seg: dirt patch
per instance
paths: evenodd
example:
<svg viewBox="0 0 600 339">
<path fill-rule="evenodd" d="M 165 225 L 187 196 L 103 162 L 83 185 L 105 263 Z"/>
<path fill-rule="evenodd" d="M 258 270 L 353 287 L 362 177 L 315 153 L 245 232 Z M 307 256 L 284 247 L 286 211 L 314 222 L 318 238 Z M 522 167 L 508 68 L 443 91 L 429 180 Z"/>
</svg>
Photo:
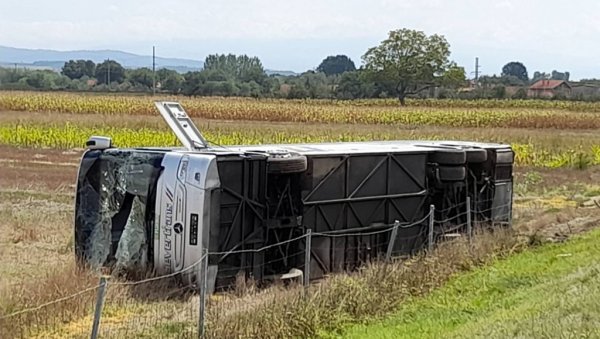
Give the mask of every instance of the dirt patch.
<svg viewBox="0 0 600 339">
<path fill-rule="evenodd" d="M 532 209 L 524 210 L 517 207 L 514 212 L 517 217 L 515 229 L 522 236 L 532 242 L 553 241 L 551 242 L 563 241 L 575 235 L 583 233 L 600 226 L 600 209 L 594 205 L 593 207 L 569 207 L 553 210 L 543 209 Z"/>
<path fill-rule="evenodd" d="M 56 149 L 39 149 L 23 148 L 1 145 L 0 146 L 0 155 L 2 160 L 25 161 L 40 160 L 44 159 L 52 162 L 63 163 L 77 163 L 83 153 L 83 149 L 66 150 Z"/>
<path fill-rule="evenodd" d="M 83 150 L 74 150 L 36 149 L 20 148 L 5 146 L 0 146 L 0 187 L 4 190 L 14 189 L 59 192 L 72 192 L 76 181 L 77 167 Z"/>
</svg>

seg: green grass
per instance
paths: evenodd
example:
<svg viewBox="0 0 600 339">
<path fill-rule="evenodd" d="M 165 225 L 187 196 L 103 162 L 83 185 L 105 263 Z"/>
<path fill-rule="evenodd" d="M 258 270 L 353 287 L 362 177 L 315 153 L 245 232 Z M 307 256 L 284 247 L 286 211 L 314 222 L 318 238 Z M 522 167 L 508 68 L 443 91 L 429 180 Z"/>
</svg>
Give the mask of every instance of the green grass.
<svg viewBox="0 0 600 339">
<path fill-rule="evenodd" d="M 600 229 L 563 244 L 552 244 L 518 254 L 490 265 L 456 277 L 443 287 L 436 290 L 427 297 L 416 297 L 403 304 L 396 314 L 385 320 L 373 323 L 353 325 L 346 328 L 343 337 L 348 338 L 501 338 L 523 337 L 527 338 L 600 337 L 600 256 Z"/>
</svg>

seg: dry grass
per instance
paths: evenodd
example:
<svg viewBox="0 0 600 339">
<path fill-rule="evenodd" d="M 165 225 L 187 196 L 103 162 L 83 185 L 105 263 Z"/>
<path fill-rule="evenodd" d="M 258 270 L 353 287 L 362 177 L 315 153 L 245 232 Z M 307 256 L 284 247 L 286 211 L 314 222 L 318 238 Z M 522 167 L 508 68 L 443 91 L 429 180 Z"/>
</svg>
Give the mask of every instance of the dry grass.
<svg viewBox="0 0 600 339">
<path fill-rule="evenodd" d="M 528 247 L 528 242 L 520 242 L 510 229 L 501 229 L 493 232 L 478 232 L 471 245 L 463 238 L 439 244 L 431 254 L 423 253 L 407 260 L 399 260 L 388 263 L 373 263 L 357 272 L 333 275 L 306 290 L 299 286 L 275 286 L 265 289 L 257 289 L 253 283 L 240 282 L 237 290 L 230 295 L 220 295 L 212 298 L 209 304 L 207 338 L 266 338 L 315 337 L 322 333 L 340 331 L 345 325 L 383 317 L 398 308 L 400 304 L 410 298 L 424 295 L 443 284 L 454 275 L 488 263 Z M 133 286 L 109 285 L 103 317 L 102 335 L 116 337 L 138 335 L 192 337 L 195 333 L 198 305 L 198 298 L 191 295 L 189 288 L 169 280 Z M 12 319 L 10 323 L 0 321 L 0 333 L 12 336 L 27 328 L 27 334 L 42 337 L 84 337 L 89 328 L 96 290 L 93 289 L 79 296 Z M 42 284 L 28 283 L 6 300 L 13 305 L 38 305 L 84 289 L 97 283 L 97 277 L 74 269 L 68 269 L 46 277 Z"/>
<path fill-rule="evenodd" d="M 492 233 L 482 233 L 477 235 L 472 245 L 464 240 L 457 240 L 440 244 L 432 253 L 418 255 L 412 259 L 387 263 L 374 263 L 354 273 L 335 275 L 305 290 L 299 286 L 285 289 L 275 289 L 265 296 L 257 294 L 252 297 L 254 304 L 251 308 L 233 312 L 218 301 L 210 304 L 209 315 L 208 338 L 269 338 L 314 337 L 325 331 L 329 332 L 341 329 L 347 323 L 359 322 L 383 316 L 396 309 L 398 305 L 408 298 L 425 294 L 442 284 L 455 274 L 489 262 L 497 258 L 521 249 L 525 246 L 518 243 L 510 230 L 499 230 Z"/>
<path fill-rule="evenodd" d="M 73 262 L 71 243 L 72 199 L 61 195 L 43 194 L 39 195 L 33 192 L 8 189 L 0 192 L 0 254 L 3 258 L 0 267 L 0 291 L 8 289 L 25 281 L 42 277 L 58 268 L 64 268 L 65 264 Z M 4 301 L 0 298 L 0 309 Z"/>
<path fill-rule="evenodd" d="M 36 279 L 26 280 L 8 290 L 0 291 L 0 334 L 1 338 L 24 337 L 33 337 L 38 335 L 42 332 L 56 329 L 77 318 L 92 314 L 96 292 L 94 287 L 97 283 L 97 278 L 87 272 L 77 269 L 73 263 Z M 2 317 L 16 312 L 31 309 L 29 311 L 3 319 Z M 90 329 L 86 326 L 86 332 Z"/>
<path fill-rule="evenodd" d="M 247 336 L 256 335 L 266 337 L 312 336 L 322 331 L 338 330 L 345 323 L 383 316 L 407 298 L 425 293 L 442 284 L 453 275 L 521 248 L 513 246 L 518 239 L 498 232 L 478 237 L 472 249 L 461 241 L 443 244 L 431 257 L 419 256 L 411 260 L 389 264 L 375 264 L 348 276 L 337 275 L 312 287 L 306 295 L 302 288 L 274 286 L 269 289 L 257 289 L 253 283 L 240 282 L 238 289 L 230 295 L 215 296 L 210 302 L 209 333 L 212 337 Z M 17 166 L 29 167 L 36 175 L 26 188 L 17 176 L 3 179 L 0 194 L 0 253 L 5 259 L 0 266 L 0 316 L 70 295 L 97 284 L 97 277 L 74 269 L 72 251 L 72 188 L 68 186 L 74 178 L 74 171 L 65 174 L 65 167 L 41 163 L 38 167 L 19 164 L 23 161 L 56 157 L 63 162 L 75 161 L 77 155 L 60 151 L 18 149 L 3 147 L 0 151 Z M 175 284 L 171 281 L 134 287 L 110 286 L 103 326 L 113 334 L 125 336 L 148 330 L 155 336 L 166 336 L 184 333 L 191 334 L 197 317 L 198 297 L 190 294 L 188 287 Z M 84 294 L 11 321 L 0 321 L 1 330 L 26 328 L 43 337 L 87 336 L 90 328 L 95 289 Z M 562 170 L 539 170 L 539 177 L 528 187 L 521 188 L 517 193 L 537 197 L 567 196 L 566 201 L 573 202 L 576 195 L 591 196 L 597 192 L 598 167 L 584 171 Z M 592 217 L 597 208 L 584 209 L 560 206 L 559 212 L 546 205 L 535 206 L 518 215 L 519 233 L 536 234 L 551 229 L 549 236 L 557 233 L 557 229 L 566 234 L 584 231 L 594 223 L 582 219 L 579 228 L 569 220 Z M 522 169 L 517 172 L 518 182 L 525 181 L 530 169 Z M 0 178 L 6 173 L 13 170 L 0 167 Z"/>
</svg>

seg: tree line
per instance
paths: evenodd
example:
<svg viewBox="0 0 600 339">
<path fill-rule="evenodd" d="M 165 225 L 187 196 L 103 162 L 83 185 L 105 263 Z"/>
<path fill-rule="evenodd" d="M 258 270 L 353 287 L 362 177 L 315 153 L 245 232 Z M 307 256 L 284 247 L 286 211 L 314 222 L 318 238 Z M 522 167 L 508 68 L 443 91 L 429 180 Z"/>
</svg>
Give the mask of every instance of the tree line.
<svg viewBox="0 0 600 339">
<path fill-rule="evenodd" d="M 445 37 L 436 34 L 428 35 L 423 32 L 409 29 L 400 29 L 389 32 L 388 37 L 378 45 L 368 49 L 362 57 L 360 68 L 346 55 L 327 56 L 315 69 L 300 74 L 287 76 L 276 74 L 268 75 L 259 59 L 245 55 L 217 54 L 207 56 L 202 70 L 182 74 L 164 68 L 154 72 L 149 68 L 127 69 L 114 60 L 106 60 L 97 64 L 90 60 L 70 60 L 64 64 L 60 73 L 47 70 L 0 69 L 0 88 L 7 89 L 71 90 L 82 91 L 149 92 L 153 90 L 162 93 L 196 96 L 235 96 L 301 99 L 306 98 L 349 99 L 376 98 L 397 98 L 403 105 L 407 96 L 466 98 L 506 98 L 506 86 L 526 86 L 540 79 L 552 79 L 569 80 L 570 73 L 554 71 L 550 74 L 535 72 L 531 79 L 525 66 L 519 62 L 509 62 L 503 67 L 500 75 L 483 76 L 475 81 L 467 82 L 465 70 L 450 59 L 450 45 Z M 513 97 L 526 98 L 526 90 L 522 87 Z M 464 91 L 465 87 L 474 90 Z"/>
<path fill-rule="evenodd" d="M 48 90 L 97 91 L 134 92 L 146 92 L 152 89 L 154 81 L 159 81 L 161 88 L 165 91 L 177 92 L 184 80 L 182 75 L 173 70 L 165 69 L 159 69 L 155 74 L 150 68 L 128 69 L 124 68 L 121 64 L 113 60 L 109 60 L 96 64 L 90 60 L 70 60 L 64 64 L 60 73 L 50 70 L 35 70 L 19 68 L 0 68 L 0 89 L 7 89 L 30 90 L 28 89 Z"/>
</svg>

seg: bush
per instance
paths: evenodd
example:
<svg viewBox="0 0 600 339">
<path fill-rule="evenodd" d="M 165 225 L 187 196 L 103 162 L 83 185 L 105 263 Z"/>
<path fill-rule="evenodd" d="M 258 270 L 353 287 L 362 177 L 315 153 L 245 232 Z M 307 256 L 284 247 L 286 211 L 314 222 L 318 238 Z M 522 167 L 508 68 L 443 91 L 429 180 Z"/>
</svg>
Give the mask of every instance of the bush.
<svg viewBox="0 0 600 339">
<path fill-rule="evenodd" d="M 524 88 L 519 88 L 512 97 L 512 99 L 526 99 L 527 97 L 527 90 Z"/>
<path fill-rule="evenodd" d="M 503 99 L 506 98 L 506 88 L 503 86 L 495 86 L 492 91 L 493 91 L 493 98 L 499 99 Z"/>
</svg>

